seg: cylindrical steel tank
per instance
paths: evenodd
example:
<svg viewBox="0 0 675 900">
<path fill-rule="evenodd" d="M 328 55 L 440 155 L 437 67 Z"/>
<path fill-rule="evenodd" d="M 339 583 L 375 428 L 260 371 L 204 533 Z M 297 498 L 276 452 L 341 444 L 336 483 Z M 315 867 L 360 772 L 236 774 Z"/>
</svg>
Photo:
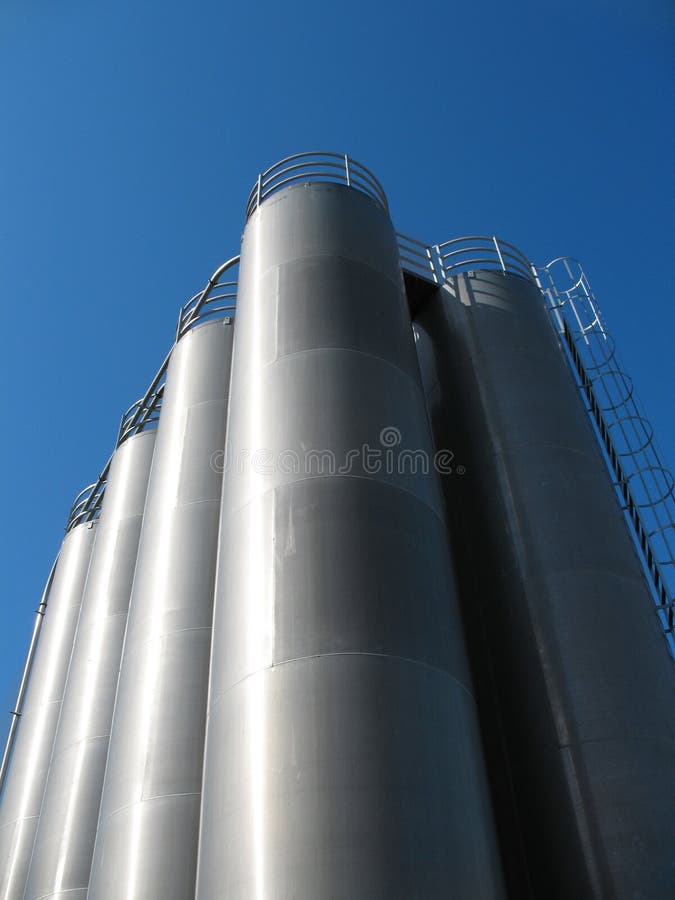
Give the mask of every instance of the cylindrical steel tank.
<svg viewBox="0 0 675 900">
<path fill-rule="evenodd" d="M 399 461 L 405 450 L 430 459 L 432 446 L 393 229 L 387 213 L 370 197 L 345 185 L 317 182 L 285 188 L 262 202 L 249 220 L 243 238 L 228 434 L 229 465 L 224 478 L 196 897 L 200 900 L 319 900 L 406 900 L 452 896 L 475 899 L 501 897 L 501 878 L 459 616 L 456 606 L 442 501 L 435 474 Z"/>
<path fill-rule="evenodd" d="M 418 314 L 415 325 L 419 358 L 437 445 L 449 448 L 466 473 L 446 476 L 444 485 L 475 674 L 483 704 L 481 715 L 504 846 L 511 857 L 524 853 L 526 872 L 513 896 L 629 900 L 675 896 L 675 676 L 636 554 L 595 437 L 537 287 L 520 276 L 491 271 L 461 274 L 436 292 Z M 513 872 L 523 868 L 511 859 Z"/>
<path fill-rule="evenodd" d="M 100 818 L 88 897 L 92 900 L 183 900 L 193 895 L 194 888 L 218 526 L 232 338 L 233 318 L 198 325 L 178 341 L 169 363 L 141 537 L 120 676 Z"/>
<path fill-rule="evenodd" d="M 71 900 L 82 900 L 86 897 L 104 776 L 119 669 L 155 437 L 154 431 L 146 431 L 128 438 L 115 452 L 111 462 L 76 635 L 24 899 L 67 897 Z"/>
<path fill-rule="evenodd" d="M 0 806 L 0 897 L 4 900 L 22 900 L 45 786 L 82 597 L 96 527 L 95 523 L 79 524 L 67 533 L 62 544 L 48 597 L 47 610 L 36 650 L 13 752 Z"/>
</svg>

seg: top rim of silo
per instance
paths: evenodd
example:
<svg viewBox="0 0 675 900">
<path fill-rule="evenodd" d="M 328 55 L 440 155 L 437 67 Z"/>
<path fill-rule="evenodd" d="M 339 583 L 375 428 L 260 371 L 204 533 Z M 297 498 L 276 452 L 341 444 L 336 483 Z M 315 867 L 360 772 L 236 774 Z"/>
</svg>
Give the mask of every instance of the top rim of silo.
<svg viewBox="0 0 675 900">
<path fill-rule="evenodd" d="M 278 191 L 293 184 L 323 182 L 342 184 L 357 190 L 373 199 L 384 212 L 389 216 L 389 206 L 384 189 L 374 174 L 362 164 L 345 154 L 320 151 L 313 151 L 295 154 L 278 161 L 260 174 L 249 195 L 246 206 L 246 219 L 247 221 L 263 201 Z"/>
</svg>

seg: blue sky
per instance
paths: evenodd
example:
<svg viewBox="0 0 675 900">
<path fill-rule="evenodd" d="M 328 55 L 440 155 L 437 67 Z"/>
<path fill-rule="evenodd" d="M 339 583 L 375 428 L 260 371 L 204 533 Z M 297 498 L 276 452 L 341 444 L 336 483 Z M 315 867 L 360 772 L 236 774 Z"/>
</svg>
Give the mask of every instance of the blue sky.
<svg viewBox="0 0 675 900">
<path fill-rule="evenodd" d="M 4 738 L 39 595 L 60 541 L 73 494 L 95 477 L 112 449 L 120 412 L 143 392 L 172 340 L 177 310 L 222 260 L 238 251 L 245 199 L 258 171 L 287 154 L 310 149 L 346 151 L 372 169 L 386 188 L 398 230 L 435 242 L 467 234 L 495 233 L 513 242 L 537 263 L 565 253 L 583 259 L 624 361 L 642 397 L 671 466 L 675 460 L 672 361 L 675 309 L 673 246 L 675 211 L 675 8 L 670 0 L 534 2 L 441 2 L 243 3 L 173 0 L 3 0 L 0 11 L 0 271 L 4 308 L 2 370 L 4 423 L 0 477 L 3 504 L 0 654 L 0 732 Z"/>
</svg>

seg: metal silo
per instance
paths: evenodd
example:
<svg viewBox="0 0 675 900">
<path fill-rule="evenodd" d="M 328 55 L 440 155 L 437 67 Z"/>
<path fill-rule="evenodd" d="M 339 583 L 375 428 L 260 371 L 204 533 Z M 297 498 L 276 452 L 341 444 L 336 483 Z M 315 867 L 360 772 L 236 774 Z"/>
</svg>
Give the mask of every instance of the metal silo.
<svg viewBox="0 0 675 900">
<path fill-rule="evenodd" d="M 154 430 L 128 436 L 116 450 L 111 461 L 74 645 L 25 894 L 25 900 L 67 895 L 74 900 L 86 897 L 104 776 L 119 669 L 155 437 Z"/>
<path fill-rule="evenodd" d="M 203 291 L 182 312 L 177 341 L 169 360 L 121 669 L 101 811 L 88 897 L 93 900 L 126 898 L 130 900 L 186 900 L 194 890 L 218 525 L 232 341 L 234 319 L 221 314 L 231 311 L 237 283 L 222 280 L 231 277 L 236 258 L 221 268 Z"/>
<path fill-rule="evenodd" d="M 382 189 L 370 173 L 351 159 L 329 155 L 292 157 L 263 175 L 251 195 L 243 244 L 228 432 L 229 464 L 224 477 L 196 896 L 201 900 L 282 898 L 346 900 L 454 896 L 476 900 L 503 896 L 474 706 L 457 609 L 441 499 L 435 473 L 420 471 L 432 448 L 395 238 Z"/>
<path fill-rule="evenodd" d="M 31 669 L 13 751 L 3 790 L 0 812 L 0 897 L 4 900 L 22 900 L 61 704 L 96 526 L 94 521 L 73 525 L 64 538 L 47 598 L 47 606 Z"/>
<path fill-rule="evenodd" d="M 665 898 L 675 891 L 675 715 L 673 670 L 642 571 L 596 439 L 528 265 L 509 245 L 496 246 L 494 262 L 502 271 L 476 269 L 489 259 L 475 261 L 437 290 L 418 314 L 415 325 L 422 372 L 437 445 L 452 449 L 465 474 L 447 475 L 444 483 L 474 669 L 482 702 L 482 719 L 502 835 L 518 886 L 515 897 Z M 461 241 L 442 249 L 449 269 L 462 260 Z M 463 245 L 476 255 L 476 238 Z"/>
</svg>

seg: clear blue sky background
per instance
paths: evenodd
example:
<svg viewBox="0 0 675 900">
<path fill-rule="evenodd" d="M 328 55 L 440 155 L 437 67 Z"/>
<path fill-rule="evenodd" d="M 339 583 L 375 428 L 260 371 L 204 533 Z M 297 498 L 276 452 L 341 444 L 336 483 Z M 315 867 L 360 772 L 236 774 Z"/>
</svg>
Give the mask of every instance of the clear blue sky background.
<svg viewBox="0 0 675 900">
<path fill-rule="evenodd" d="M 310 149 L 346 151 L 371 168 L 385 185 L 398 229 L 432 242 L 472 233 L 496 233 L 520 246 L 536 263 L 566 253 L 583 259 L 627 365 L 672 466 L 675 456 L 672 362 L 675 309 L 673 238 L 675 211 L 675 6 L 671 0 L 557 0 L 438 2 L 224 2 L 220 0 L 2 0 L 0 11 L 0 279 L 4 312 L 2 336 L 3 429 L 0 472 L 2 496 L 2 600 L 0 638 L 0 732 L 3 740 L 41 589 L 60 542 L 67 510 L 76 491 L 94 478 L 110 453 L 121 411 L 143 391 L 172 340 L 177 310 L 223 259 L 238 251 L 245 197 L 258 171 L 287 154 Z"/>
</svg>

